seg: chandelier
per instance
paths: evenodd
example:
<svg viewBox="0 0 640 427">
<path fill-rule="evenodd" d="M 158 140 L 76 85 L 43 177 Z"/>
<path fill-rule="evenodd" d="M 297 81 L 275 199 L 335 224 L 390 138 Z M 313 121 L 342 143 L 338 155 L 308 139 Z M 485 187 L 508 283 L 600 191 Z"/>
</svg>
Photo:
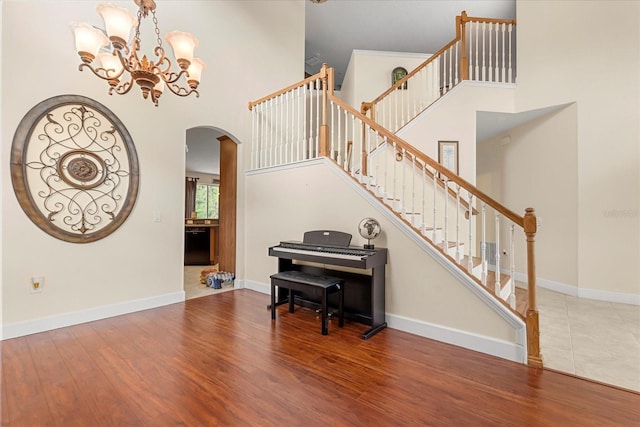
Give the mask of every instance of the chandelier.
<svg viewBox="0 0 640 427">
<path fill-rule="evenodd" d="M 96 11 L 103 17 L 107 35 L 103 31 L 88 24 L 72 22 L 71 26 L 75 37 L 76 49 L 82 61 L 79 67 L 80 71 L 87 67 L 98 77 L 109 82 L 109 94 L 127 94 L 136 83 L 140 87 L 144 100 L 150 97 L 155 106 L 166 87 L 177 96 L 187 96 L 193 93 L 199 97 L 197 89 L 205 64 L 201 59 L 193 57 L 193 51 L 198 45 L 198 41 L 192 34 L 180 31 L 171 31 L 165 35 L 165 40 L 171 45 L 179 70 L 172 70 L 172 65 L 163 48 L 155 12 L 156 5 L 154 0 L 133 0 L 138 7 L 137 18 L 129 10 L 110 3 L 98 4 Z M 151 11 L 157 41 L 154 52 L 157 59 L 154 63 L 144 55 L 139 59 L 140 44 L 140 25 L 142 20 L 148 16 Z M 184 75 L 188 87 L 182 86 L 180 80 Z M 128 44 L 131 32 L 135 28 L 133 40 Z"/>
</svg>

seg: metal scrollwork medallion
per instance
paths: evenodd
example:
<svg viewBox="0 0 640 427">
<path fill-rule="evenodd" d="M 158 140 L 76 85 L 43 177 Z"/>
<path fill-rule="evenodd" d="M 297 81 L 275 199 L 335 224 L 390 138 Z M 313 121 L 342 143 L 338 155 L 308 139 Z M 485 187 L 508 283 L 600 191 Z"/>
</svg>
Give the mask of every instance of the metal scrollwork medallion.
<svg viewBox="0 0 640 427">
<path fill-rule="evenodd" d="M 133 209 L 137 197 L 139 181 L 139 169 L 137 155 L 132 139 L 124 125 L 109 109 L 92 99 L 77 95 L 61 95 L 46 100 L 33 107 L 21 120 L 13 139 L 10 162 L 12 184 L 21 207 L 32 221 L 45 232 L 59 239 L 74 243 L 86 243 L 95 241 L 110 235 L 124 222 Z"/>
</svg>

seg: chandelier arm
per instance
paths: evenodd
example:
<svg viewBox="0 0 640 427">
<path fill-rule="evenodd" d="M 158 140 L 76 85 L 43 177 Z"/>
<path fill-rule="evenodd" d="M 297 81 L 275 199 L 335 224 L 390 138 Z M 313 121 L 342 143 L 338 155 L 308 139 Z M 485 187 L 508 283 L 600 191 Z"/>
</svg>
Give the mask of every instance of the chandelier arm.
<svg viewBox="0 0 640 427">
<path fill-rule="evenodd" d="M 158 59 L 155 64 L 156 70 L 163 74 L 167 74 L 170 69 L 172 65 L 170 59 L 166 56 L 164 48 L 160 46 L 156 46 L 154 50 L 155 55 Z"/>
<path fill-rule="evenodd" d="M 184 75 L 188 78 L 188 71 L 186 70 L 182 70 L 178 73 L 174 72 L 168 72 L 167 74 L 166 70 L 163 74 L 163 79 L 168 85 L 174 83 Z"/>
<path fill-rule="evenodd" d="M 183 97 L 189 96 L 189 95 L 193 93 L 198 97 L 199 97 L 199 92 L 195 89 L 192 88 L 188 89 L 181 86 L 177 84 L 168 82 L 165 79 L 165 82 L 167 82 L 166 86 L 170 91 L 176 95 Z"/>
<path fill-rule="evenodd" d="M 117 76 L 108 76 L 108 71 L 116 71 L 112 69 L 107 69 L 99 67 L 94 69 L 90 64 L 83 63 L 81 64 L 80 64 L 78 70 L 82 71 L 85 67 L 89 69 L 93 74 L 101 79 L 106 80 L 111 80 L 118 79 L 123 73 L 124 72 L 120 72 Z M 101 74 L 101 72 L 104 72 L 104 75 Z"/>
<path fill-rule="evenodd" d="M 134 82 L 133 76 L 131 76 L 129 80 L 120 84 L 119 85 L 110 87 L 109 91 L 109 95 L 112 95 L 113 93 L 114 92 L 120 95 L 123 95 L 129 92 L 133 86 L 133 82 Z"/>
<path fill-rule="evenodd" d="M 124 48 L 124 55 L 121 50 L 117 49 L 115 51 L 118 57 L 123 68 L 121 74 L 126 70 L 129 74 L 137 67 L 132 66 L 132 62 L 138 63 L 139 61 L 135 50 L 134 48 L 129 55 L 129 48 Z"/>
</svg>

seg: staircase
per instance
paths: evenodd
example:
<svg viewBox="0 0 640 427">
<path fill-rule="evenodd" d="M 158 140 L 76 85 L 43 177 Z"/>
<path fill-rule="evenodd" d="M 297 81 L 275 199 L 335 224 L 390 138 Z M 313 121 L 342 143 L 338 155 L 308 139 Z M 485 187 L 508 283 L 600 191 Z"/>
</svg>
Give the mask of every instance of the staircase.
<svg viewBox="0 0 640 427">
<path fill-rule="evenodd" d="M 397 136 L 399 130 L 463 80 L 513 82 L 515 72 L 511 66 L 515 22 L 469 17 L 463 12 L 456 20 L 456 38 L 371 103 L 362 103 L 362 112 L 357 111 L 333 95 L 333 69 L 324 65 L 320 73 L 249 104 L 252 115 L 252 136 L 251 169 L 258 169 L 299 162 L 320 157 L 327 157 L 388 209 L 417 235 L 443 255 L 448 261 L 525 322 L 527 331 L 527 362 L 533 366 L 542 367 L 539 343 L 539 328 L 535 294 L 534 240 L 536 231 L 536 217 L 531 207 L 521 216 L 485 194 L 473 185 Z M 525 288 L 515 288 L 517 274 Z M 413 91 L 398 90 L 406 82 Z M 523 263 L 516 268 L 516 261 Z"/>
</svg>

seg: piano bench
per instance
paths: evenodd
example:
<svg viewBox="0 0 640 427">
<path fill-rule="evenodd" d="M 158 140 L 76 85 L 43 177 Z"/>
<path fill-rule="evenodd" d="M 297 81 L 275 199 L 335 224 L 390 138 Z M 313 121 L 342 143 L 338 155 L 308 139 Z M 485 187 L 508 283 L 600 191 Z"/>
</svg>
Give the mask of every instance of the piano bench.
<svg viewBox="0 0 640 427">
<path fill-rule="evenodd" d="M 271 315 L 272 319 L 276 319 L 276 310 L 275 287 L 289 289 L 289 312 L 294 313 L 294 291 L 300 291 L 314 294 L 316 296 L 320 294 L 322 310 L 322 335 L 328 335 L 328 296 L 334 293 L 339 293 L 339 326 L 343 328 L 344 322 L 344 314 L 343 310 L 344 302 L 344 280 L 340 278 L 305 273 L 300 271 L 285 271 L 271 275 Z"/>
</svg>

